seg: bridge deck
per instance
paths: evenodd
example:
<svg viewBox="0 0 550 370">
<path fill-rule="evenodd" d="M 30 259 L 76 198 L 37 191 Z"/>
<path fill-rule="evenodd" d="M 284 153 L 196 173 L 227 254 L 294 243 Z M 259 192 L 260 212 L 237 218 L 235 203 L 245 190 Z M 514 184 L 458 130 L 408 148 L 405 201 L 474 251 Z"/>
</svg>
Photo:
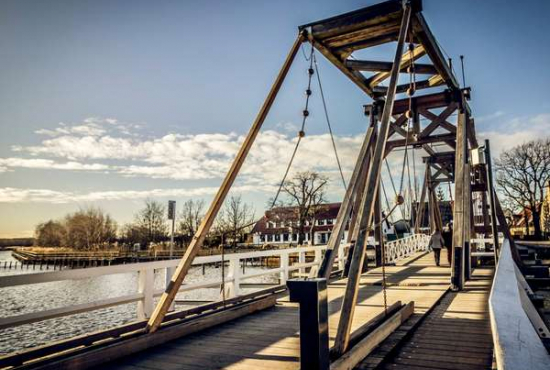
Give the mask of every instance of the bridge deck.
<svg viewBox="0 0 550 370">
<path fill-rule="evenodd" d="M 453 370 L 474 370 L 491 369 L 493 348 L 490 324 L 488 301 L 491 285 L 493 269 L 476 269 L 472 279 L 466 283 L 464 290 L 458 293 L 450 292 L 443 299 L 426 318 L 410 339 L 400 349 L 383 368 L 388 369 L 396 369 L 411 370 L 423 368 Z M 369 369 L 369 365 L 365 364 L 359 369 Z"/>
<path fill-rule="evenodd" d="M 299 369 L 298 306 L 285 297 L 278 302 L 277 306 L 180 339 L 110 364 L 107 369 L 165 369 L 194 369 L 198 368 L 211 369 L 227 368 L 234 369 Z M 388 305 L 399 300 L 403 302 L 415 300 L 415 313 L 423 313 L 435 304 L 447 290 L 449 282 L 449 267 L 434 267 L 432 255 L 422 253 L 395 266 L 386 267 L 387 279 L 390 286 L 387 292 Z M 381 268 L 376 268 L 363 275 L 353 325 L 353 330 L 361 325 L 383 310 L 383 297 L 381 285 Z M 342 298 L 347 280 L 343 279 L 329 284 L 329 321 L 331 346 L 334 340 Z M 446 260 L 442 253 L 442 261 Z"/>
</svg>

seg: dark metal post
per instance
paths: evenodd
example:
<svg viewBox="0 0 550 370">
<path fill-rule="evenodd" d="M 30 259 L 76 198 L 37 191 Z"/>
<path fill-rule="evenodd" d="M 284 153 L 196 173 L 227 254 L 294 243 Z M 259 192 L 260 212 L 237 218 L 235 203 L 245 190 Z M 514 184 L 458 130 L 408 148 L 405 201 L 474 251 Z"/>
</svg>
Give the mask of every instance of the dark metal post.
<svg viewBox="0 0 550 370">
<path fill-rule="evenodd" d="M 491 157 L 489 140 L 485 140 L 485 152 L 487 167 L 487 184 L 488 198 L 490 207 L 491 217 L 491 225 L 493 240 L 493 244 L 495 260 L 495 264 L 497 263 L 498 259 L 499 242 L 498 237 L 498 229 L 496 213 L 495 198 L 493 183 L 492 161 Z"/>
<path fill-rule="evenodd" d="M 312 279 L 296 279 L 288 280 L 287 284 L 290 294 L 290 301 L 300 303 L 300 370 L 326 370 L 330 369 L 329 348 L 328 317 L 327 286 L 326 279 L 322 278 L 316 278 Z"/>
</svg>

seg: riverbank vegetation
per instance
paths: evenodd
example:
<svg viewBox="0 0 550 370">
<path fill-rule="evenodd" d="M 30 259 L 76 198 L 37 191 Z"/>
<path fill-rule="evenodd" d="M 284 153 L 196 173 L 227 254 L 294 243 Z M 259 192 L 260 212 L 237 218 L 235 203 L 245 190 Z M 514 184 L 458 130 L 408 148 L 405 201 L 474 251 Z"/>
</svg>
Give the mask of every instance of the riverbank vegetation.
<svg viewBox="0 0 550 370">
<path fill-rule="evenodd" d="M 35 249 L 45 251 L 55 248 L 61 251 L 125 250 L 168 249 L 170 240 L 169 223 L 167 216 L 167 208 L 160 202 L 153 200 L 146 200 L 143 207 L 134 216 L 133 221 L 120 227 L 112 217 L 100 208 L 92 207 L 81 209 L 60 219 L 46 221 L 36 226 L 34 243 Z M 245 242 L 246 235 L 253 225 L 254 211 L 252 205 L 245 203 L 240 196 L 232 196 L 227 201 L 221 211 L 217 220 L 205 242 L 205 247 L 217 247 L 223 243 L 227 243 L 234 247 L 241 243 Z M 180 250 L 186 247 L 198 228 L 204 215 L 205 205 L 204 200 L 187 200 L 177 214 L 175 231 L 174 236 L 175 248 Z"/>
</svg>

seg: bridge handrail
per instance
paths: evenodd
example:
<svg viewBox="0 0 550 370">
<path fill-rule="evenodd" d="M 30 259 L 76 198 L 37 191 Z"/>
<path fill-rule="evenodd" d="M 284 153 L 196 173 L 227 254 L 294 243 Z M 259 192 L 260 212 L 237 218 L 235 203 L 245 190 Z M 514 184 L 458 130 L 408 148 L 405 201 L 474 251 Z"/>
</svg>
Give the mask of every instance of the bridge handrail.
<svg viewBox="0 0 550 370">
<path fill-rule="evenodd" d="M 46 272 L 0 276 L 0 288 L 11 287 L 67 280 L 77 280 L 115 274 L 138 272 L 138 287 L 137 292 L 121 296 L 35 312 L 0 318 L 0 329 L 8 328 L 31 323 L 119 305 L 137 302 L 137 319 L 144 319 L 150 316 L 154 308 L 154 298 L 159 296 L 165 291 L 154 287 L 154 271 L 177 267 L 179 259 L 159 261 L 116 265 L 79 269 L 74 269 Z M 327 247 L 326 245 L 310 246 L 226 254 L 223 259 L 228 265 L 228 273 L 225 279 L 225 298 L 231 298 L 241 296 L 241 284 L 247 280 L 263 276 L 279 274 L 279 284 L 285 284 L 293 272 L 298 270 L 302 276 L 306 273 L 308 268 L 313 268 L 321 265 L 322 253 Z M 386 243 L 386 262 L 390 263 L 402 258 L 406 258 L 419 251 L 427 250 L 429 236 L 417 234 Z M 242 262 L 248 259 L 276 256 L 280 258 L 280 267 L 268 268 L 263 271 L 243 273 L 242 268 Z M 200 289 L 213 288 L 221 288 L 221 279 L 211 279 L 198 282 L 183 284 L 178 292 L 186 292 Z M 222 255 L 196 257 L 192 265 L 196 266 L 222 262 Z M 350 246 L 342 242 L 338 250 L 336 261 L 340 270 L 344 268 L 344 251 Z M 305 261 L 307 252 L 314 253 L 314 259 L 310 262 Z M 298 255 L 298 263 L 290 264 L 290 255 Z"/>
<path fill-rule="evenodd" d="M 536 329 L 533 325 L 533 313 L 538 315 L 525 291 L 521 273 L 512 258 L 510 241 L 506 239 L 502 246 L 489 300 L 491 326 L 493 335 L 494 351 L 498 370 L 514 369 L 524 369 L 537 370 L 547 369 L 550 362 L 550 357 Z"/>
<path fill-rule="evenodd" d="M 391 263 L 401 258 L 405 258 L 410 256 L 417 252 L 427 250 L 430 237 L 429 235 L 421 234 L 414 234 L 409 236 L 399 239 L 391 241 L 385 242 L 386 254 L 386 263 Z"/>
<path fill-rule="evenodd" d="M 0 276 L 0 288 L 67 280 L 77 280 L 115 274 L 138 272 L 138 292 L 122 296 L 94 301 L 8 317 L 0 318 L 0 329 L 12 327 L 64 316 L 91 311 L 108 307 L 137 302 L 137 315 L 139 319 L 148 318 L 154 308 L 154 297 L 159 296 L 163 293 L 164 289 L 154 289 L 154 271 L 177 267 L 179 259 L 168 260 L 97 267 L 81 269 L 75 269 L 47 272 Z M 242 281 L 268 275 L 279 274 L 279 284 L 285 284 L 291 272 L 299 270 L 302 275 L 307 269 L 321 264 L 322 251 L 326 249 L 326 245 L 302 247 L 228 254 L 224 255 L 224 261 L 229 263 L 228 274 L 225 280 L 226 298 L 231 298 L 241 295 L 240 286 Z M 242 262 L 248 259 L 277 256 L 280 258 L 280 267 L 268 268 L 263 271 L 242 274 Z M 221 279 L 183 284 L 179 291 L 184 292 L 200 289 L 222 287 Z M 194 266 L 222 262 L 222 255 L 196 257 L 193 263 Z M 341 243 L 336 261 L 341 269 L 344 263 L 343 252 L 348 246 Z M 314 253 L 314 260 L 306 263 L 306 255 L 309 251 Z M 294 264 L 289 263 L 290 255 L 298 255 L 298 262 Z"/>
</svg>

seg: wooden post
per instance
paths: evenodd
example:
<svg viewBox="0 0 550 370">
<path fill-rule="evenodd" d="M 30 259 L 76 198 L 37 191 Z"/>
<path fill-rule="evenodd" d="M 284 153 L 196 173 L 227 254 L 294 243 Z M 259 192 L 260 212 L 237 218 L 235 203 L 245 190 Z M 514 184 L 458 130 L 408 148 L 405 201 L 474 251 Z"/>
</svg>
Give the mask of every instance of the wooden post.
<svg viewBox="0 0 550 370">
<path fill-rule="evenodd" d="M 282 253 L 280 256 L 280 268 L 281 266 L 282 270 L 280 273 L 280 285 L 285 285 L 287 281 L 289 278 L 289 254 L 288 252 L 286 253 Z"/>
<path fill-rule="evenodd" d="M 368 163 L 368 159 L 369 149 L 371 145 L 374 127 L 373 129 L 372 124 L 367 131 L 349 183 L 341 205 L 327 246 L 328 247 L 316 277 L 329 279 L 336 253 L 335 252 L 340 244 L 347 224 L 350 218 L 354 196 L 358 193 L 359 188 L 358 184 L 361 183 L 361 178 L 364 177 L 364 169 Z M 353 208 L 356 214 L 358 208 Z M 350 235 L 352 231 L 350 228 Z"/>
<path fill-rule="evenodd" d="M 374 216 L 375 230 L 374 228 L 375 248 L 375 263 L 376 267 L 382 266 L 382 248 L 384 248 L 383 230 L 382 221 L 381 198 L 380 190 L 379 188 L 375 203 Z"/>
<path fill-rule="evenodd" d="M 225 294 L 227 298 L 234 298 L 240 294 L 240 277 L 241 275 L 240 262 L 239 258 L 232 257 L 229 261 L 229 270 L 227 278 L 232 280 L 231 283 L 226 285 L 226 289 Z"/>
<path fill-rule="evenodd" d="M 415 233 L 419 233 L 420 228 L 421 228 L 424 216 L 424 210 L 426 198 L 426 194 L 428 189 L 429 177 L 429 165 L 427 162 L 426 165 L 424 180 L 421 195 L 417 209 L 417 213 L 415 223 Z"/>
<path fill-rule="evenodd" d="M 464 251 L 466 235 L 466 227 L 465 208 L 470 206 L 465 204 L 466 188 L 465 190 L 466 180 L 465 173 L 469 172 L 468 157 L 467 126 L 466 114 L 462 108 L 458 116 L 456 145 L 455 166 L 455 201 L 453 213 L 454 226 L 453 239 L 453 250 L 451 276 L 451 288 L 456 291 L 462 289 L 464 284 Z"/>
<path fill-rule="evenodd" d="M 491 227 L 493 243 L 494 252 L 495 264 L 498 263 L 499 249 L 498 228 L 496 212 L 495 198 L 493 182 L 492 161 L 490 149 L 490 142 L 486 138 L 485 143 L 486 171 L 486 178 L 487 186 L 488 198 L 490 209 Z"/>
<path fill-rule="evenodd" d="M 464 234 L 465 234 L 464 241 L 464 277 L 465 281 L 470 280 L 471 276 L 471 247 L 472 231 L 471 233 L 473 223 L 472 220 L 472 203 L 471 180 L 471 176 L 470 167 L 468 164 L 467 168 L 468 170 L 464 174 Z"/>
<path fill-rule="evenodd" d="M 404 4 L 404 8 L 401 23 L 395 57 L 393 62 L 387 94 L 382 115 L 379 133 L 377 139 L 371 166 L 368 173 L 366 184 L 363 194 L 363 199 L 359 212 L 359 225 L 365 224 L 365 228 L 359 231 L 359 235 L 353 253 L 346 290 L 343 301 L 334 348 L 336 353 L 341 355 L 348 349 L 350 333 L 357 297 L 359 284 L 367 239 L 374 211 L 374 205 L 380 180 L 380 173 L 390 126 L 390 119 L 392 115 L 400 65 L 409 24 L 411 12 L 410 4 Z"/>
<path fill-rule="evenodd" d="M 156 331 L 162 322 L 184 279 L 191 265 L 214 221 L 251 147 L 261 128 L 296 55 L 300 48 L 304 38 L 303 34 L 300 34 L 294 43 L 274 83 L 255 120 L 232 164 L 222 184 L 212 202 L 199 227 L 185 253 L 177 267 L 175 272 L 168 286 L 159 301 L 147 325 L 147 331 L 152 332 Z"/>
<path fill-rule="evenodd" d="M 300 250 L 298 252 L 298 262 L 301 266 L 302 265 L 306 262 L 306 259 L 305 252 Z M 301 278 L 305 273 L 305 269 L 302 267 L 298 270 L 299 272 Z"/>
<path fill-rule="evenodd" d="M 138 319 L 142 320 L 150 317 L 153 311 L 153 304 L 154 282 L 154 271 L 149 269 L 139 270 L 138 277 L 138 292 L 144 295 L 138 303 L 137 312 Z"/>
</svg>

